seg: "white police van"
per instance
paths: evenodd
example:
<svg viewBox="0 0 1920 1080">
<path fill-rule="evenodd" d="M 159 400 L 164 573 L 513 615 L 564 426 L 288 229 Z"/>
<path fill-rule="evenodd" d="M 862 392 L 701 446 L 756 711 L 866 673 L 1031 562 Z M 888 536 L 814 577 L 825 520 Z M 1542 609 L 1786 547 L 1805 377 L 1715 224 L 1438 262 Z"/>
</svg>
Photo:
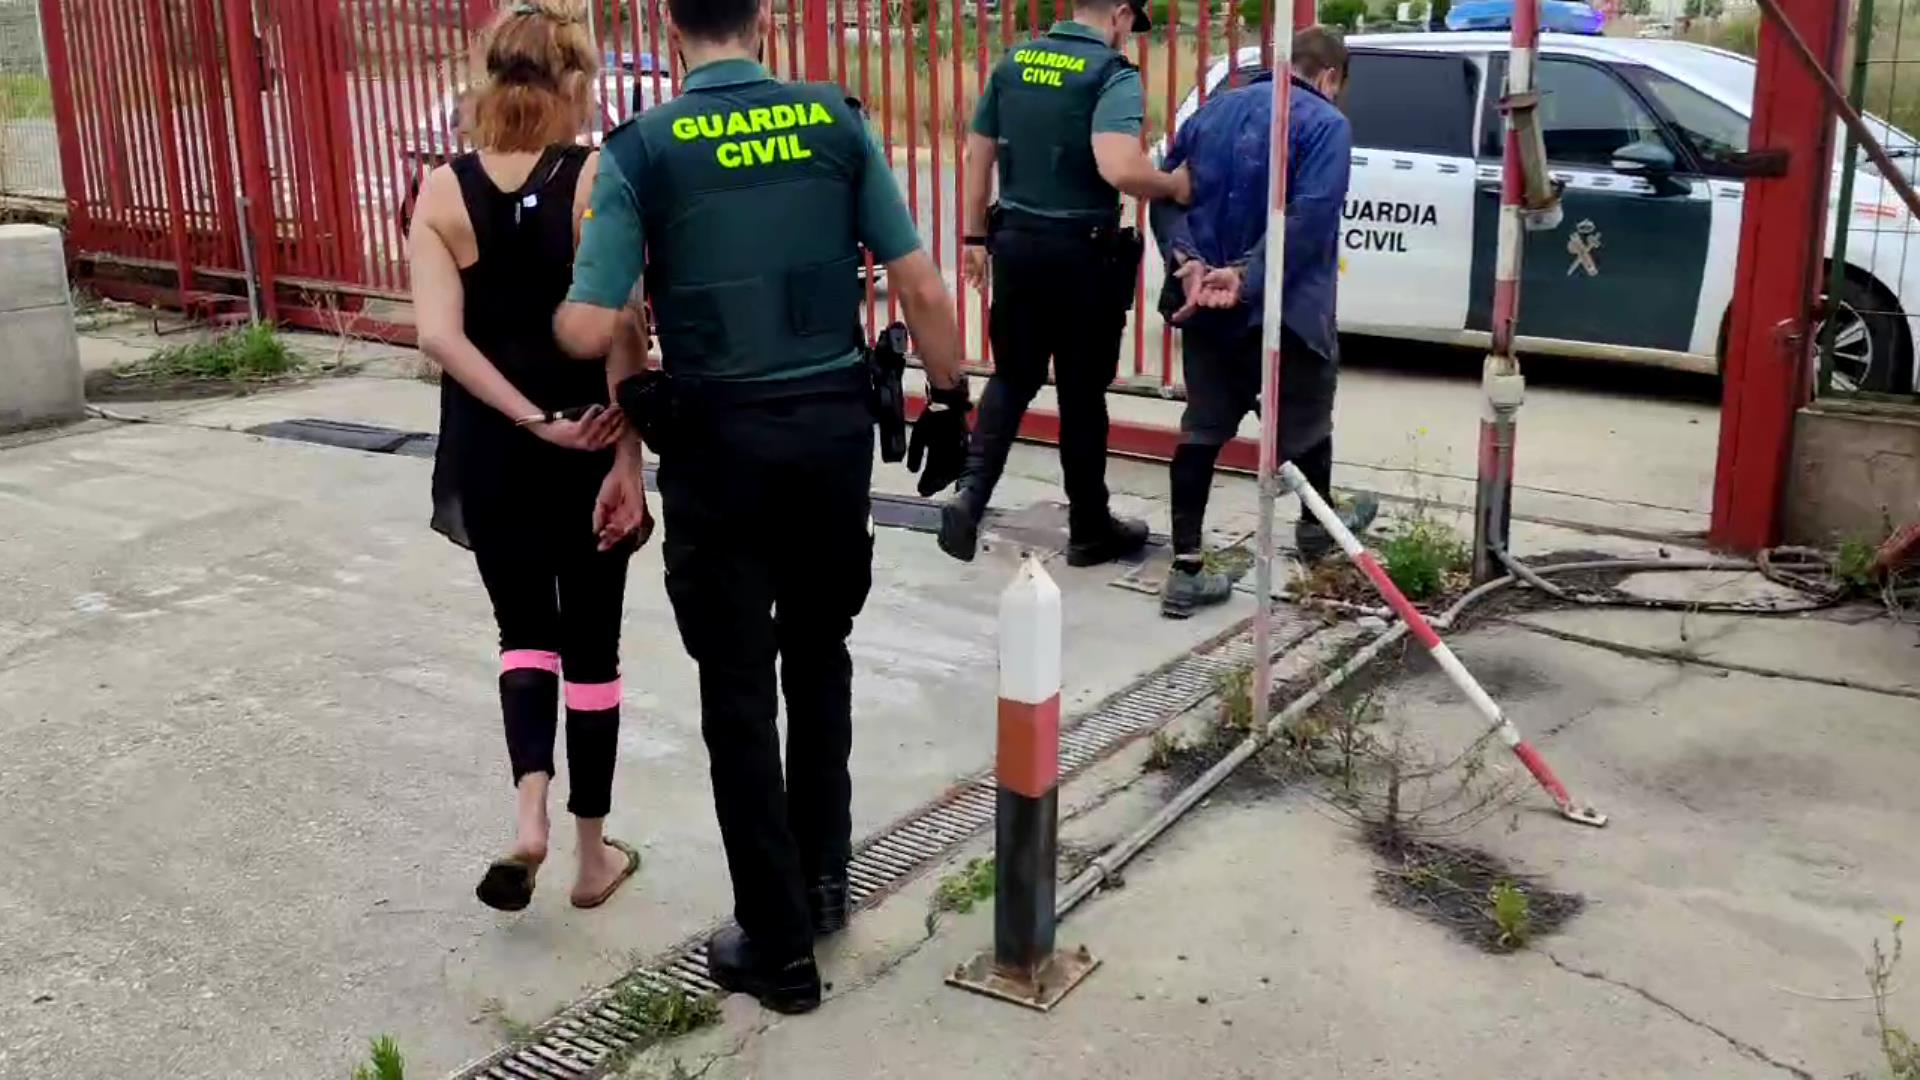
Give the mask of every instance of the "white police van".
<svg viewBox="0 0 1920 1080">
<path fill-rule="evenodd" d="M 1685 42 L 1545 34 L 1540 43 L 1541 121 L 1551 167 L 1565 185 L 1562 224 L 1526 237 L 1520 348 L 1526 351 L 1630 359 L 1714 372 L 1722 354 L 1743 210 L 1743 167 L 1755 77 L 1754 63 L 1736 54 Z M 1352 70 L 1343 107 L 1354 128 L 1353 172 L 1343 225 L 1339 320 L 1344 332 L 1486 347 L 1489 328 L 1503 124 L 1497 105 L 1504 81 L 1508 36 L 1503 32 L 1352 35 Z M 1918 390 L 1909 313 L 1920 311 L 1920 234 L 1899 198 L 1862 157 L 1854 194 L 1834 370 L 1836 388 L 1902 391 Z M 1870 120 L 1887 151 L 1905 168 L 1920 152 L 1912 136 Z M 1239 50 L 1241 78 L 1261 70 L 1258 46 Z M 1207 74 L 1210 93 L 1225 85 L 1230 67 L 1223 57 Z M 1197 92 L 1175 114 L 1181 123 L 1199 107 Z"/>
</svg>

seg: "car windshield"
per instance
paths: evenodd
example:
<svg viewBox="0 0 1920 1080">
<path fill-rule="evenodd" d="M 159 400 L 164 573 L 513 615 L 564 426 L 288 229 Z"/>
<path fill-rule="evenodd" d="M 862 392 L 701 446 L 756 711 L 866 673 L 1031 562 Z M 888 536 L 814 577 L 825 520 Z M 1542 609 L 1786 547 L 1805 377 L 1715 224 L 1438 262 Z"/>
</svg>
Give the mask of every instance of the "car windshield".
<svg viewBox="0 0 1920 1080">
<path fill-rule="evenodd" d="M 1685 63 L 1689 81 L 1705 84 L 1726 99 L 1743 103 L 1750 111 L 1758 67 L 1752 59 L 1719 51 L 1695 48 L 1688 50 Z M 1868 126 L 1891 157 L 1897 160 L 1920 158 L 1920 141 L 1870 113 L 1864 116 Z M 1863 152 L 1859 160 L 1861 168 L 1878 174 Z M 1745 128 L 1746 120 L 1735 114 L 1740 125 Z M 1648 91 L 1660 97 L 1660 92 L 1648 86 Z"/>
</svg>

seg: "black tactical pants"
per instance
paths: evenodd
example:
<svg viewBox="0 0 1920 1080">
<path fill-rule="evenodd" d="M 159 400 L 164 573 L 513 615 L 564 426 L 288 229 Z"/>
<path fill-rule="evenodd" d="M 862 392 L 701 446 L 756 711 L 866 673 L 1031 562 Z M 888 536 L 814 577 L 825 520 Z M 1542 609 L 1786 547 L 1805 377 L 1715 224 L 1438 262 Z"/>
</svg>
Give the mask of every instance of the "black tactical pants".
<svg viewBox="0 0 1920 1080">
<path fill-rule="evenodd" d="M 1001 475 L 1026 410 L 1053 366 L 1060 419 L 1059 452 L 1070 509 L 1070 529 L 1076 535 L 1098 535 L 1108 523 L 1108 491 L 1104 480 L 1108 437 L 1107 390 L 1116 375 L 1125 317 L 1101 271 L 1112 255 L 1107 245 L 1084 234 L 1003 228 L 993 236 L 990 337 L 995 369 L 980 403 L 961 491 L 976 514 L 983 512 Z"/>
<path fill-rule="evenodd" d="M 1181 421 L 1182 438 L 1171 467 L 1172 537 L 1177 556 L 1201 553 L 1203 520 L 1220 449 L 1236 435 L 1242 419 L 1259 409 L 1264 348 L 1258 327 L 1225 341 L 1195 332 L 1183 333 L 1184 371 L 1188 402 Z M 1323 357 L 1283 326 L 1279 450 L 1281 461 L 1291 461 L 1322 496 L 1331 499 L 1333 411 L 1338 370 L 1337 360 Z M 1324 529 L 1302 508 L 1296 537 L 1304 544 L 1324 539 Z"/>
<path fill-rule="evenodd" d="M 685 646 L 698 665 L 704 740 L 708 748 L 716 809 L 734 889 L 736 921 L 755 943 L 780 957 L 810 953 L 812 937 L 804 884 L 819 875 L 843 873 L 850 848 L 851 662 L 846 641 L 871 585 L 870 487 L 874 436 L 862 372 L 855 388 L 815 396 L 701 410 L 676 426 L 676 443 L 660 462 L 659 485 L 664 507 L 666 586 Z M 784 691 L 788 727 L 784 781 L 777 726 L 777 688 Z"/>
</svg>

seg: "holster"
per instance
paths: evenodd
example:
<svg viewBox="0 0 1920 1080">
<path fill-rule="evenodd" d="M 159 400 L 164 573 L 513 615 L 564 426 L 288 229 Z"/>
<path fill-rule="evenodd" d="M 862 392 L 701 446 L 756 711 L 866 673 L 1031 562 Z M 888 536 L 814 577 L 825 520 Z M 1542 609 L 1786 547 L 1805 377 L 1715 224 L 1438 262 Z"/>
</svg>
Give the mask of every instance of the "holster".
<svg viewBox="0 0 1920 1080">
<path fill-rule="evenodd" d="M 907 328 L 903 323 L 896 322 L 884 329 L 867 352 L 870 381 L 869 406 L 877 425 L 882 461 L 888 463 L 897 463 L 905 458 L 908 446 L 903 377 L 909 340 Z"/>
<path fill-rule="evenodd" d="M 1103 261 L 1105 272 L 1105 294 L 1111 297 L 1115 309 L 1124 312 L 1133 308 L 1139 272 L 1143 257 L 1144 240 L 1134 227 L 1124 227 L 1114 232 L 1106 242 L 1107 252 Z"/>
<path fill-rule="evenodd" d="M 674 440 L 673 432 L 679 418 L 672 378 L 663 369 L 649 368 L 624 380 L 616 387 L 616 401 L 630 423 L 639 434 L 645 444 L 657 454 L 665 454 Z"/>
</svg>

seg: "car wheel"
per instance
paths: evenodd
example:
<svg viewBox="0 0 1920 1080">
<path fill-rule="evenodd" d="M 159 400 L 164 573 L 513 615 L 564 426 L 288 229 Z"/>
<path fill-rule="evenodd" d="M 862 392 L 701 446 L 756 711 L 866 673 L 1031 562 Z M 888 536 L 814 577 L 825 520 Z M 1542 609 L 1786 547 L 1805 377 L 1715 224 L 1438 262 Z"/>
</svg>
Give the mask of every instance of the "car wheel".
<svg viewBox="0 0 1920 1080">
<path fill-rule="evenodd" d="M 1834 392 L 1907 392 L 1913 387 L 1913 342 L 1897 303 L 1865 280 L 1848 275 L 1835 304 L 1831 385 Z M 1825 343 L 1827 330 L 1824 319 L 1813 324 L 1812 342 L 1817 363 Z"/>
</svg>

